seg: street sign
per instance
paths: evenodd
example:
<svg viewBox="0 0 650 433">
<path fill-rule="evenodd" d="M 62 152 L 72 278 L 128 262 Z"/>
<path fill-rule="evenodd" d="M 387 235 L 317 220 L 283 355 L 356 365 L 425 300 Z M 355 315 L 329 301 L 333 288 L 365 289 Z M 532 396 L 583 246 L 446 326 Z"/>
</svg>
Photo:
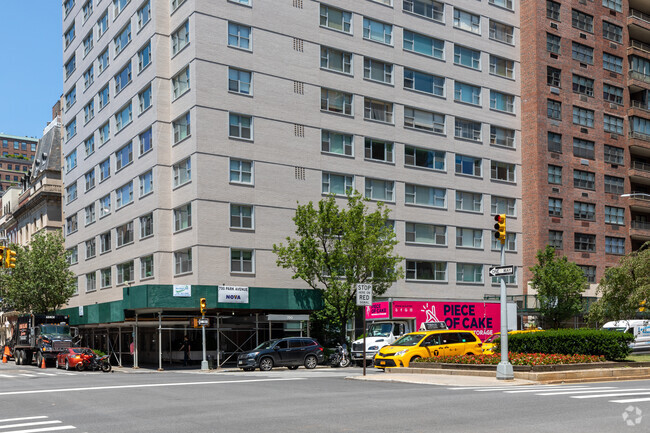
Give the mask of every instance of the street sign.
<svg viewBox="0 0 650 433">
<path fill-rule="evenodd" d="M 198 325 L 201 326 L 208 326 L 209 324 L 209 319 L 205 318 L 201 318 L 197 320 Z"/>
<path fill-rule="evenodd" d="M 505 266 L 498 266 L 490 267 L 489 270 L 489 274 L 491 277 L 507 275 L 513 275 L 515 272 L 515 266 L 511 265 L 507 265 Z"/>
<path fill-rule="evenodd" d="M 359 306 L 372 306 L 372 284 L 357 284 L 356 287 L 357 292 L 357 296 L 356 305 Z"/>
</svg>

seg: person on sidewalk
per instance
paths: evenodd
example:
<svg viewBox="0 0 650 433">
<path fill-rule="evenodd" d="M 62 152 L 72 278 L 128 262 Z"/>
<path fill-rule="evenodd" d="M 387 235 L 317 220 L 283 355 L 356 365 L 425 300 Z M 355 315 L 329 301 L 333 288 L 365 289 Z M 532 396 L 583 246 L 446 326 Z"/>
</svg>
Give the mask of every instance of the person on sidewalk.
<svg viewBox="0 0 650 433">
<path fill-rule="evenodd" d="M 190 359 L 190 351 L 191 349 L 190 342 L 187 335 L 185 335 L 184 338 L 183 342 L 179 350 L 183 351 L 184 355 L 184 366 L 188 366 Z"/>
</svg>

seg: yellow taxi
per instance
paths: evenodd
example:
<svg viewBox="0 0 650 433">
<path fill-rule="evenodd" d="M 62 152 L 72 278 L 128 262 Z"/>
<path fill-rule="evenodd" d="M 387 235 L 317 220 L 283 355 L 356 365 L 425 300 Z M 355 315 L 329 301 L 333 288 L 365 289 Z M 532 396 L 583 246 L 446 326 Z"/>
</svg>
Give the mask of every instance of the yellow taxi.
<svg viewBox="0 0 650 433">
<path fill-rule="evenodd" d="M 379 369 L 399 367 L 408 367 L 410 363 L 417 359 L 438 356 L 471 355 L 477 355 L 481 353 L 482 342 L 472 331 L 462 330 L 437 330 L 425 332 L 414 332 L 405 335 L 390 345 L 381 348 L 374 358 L 374 367 Z"/>
<path fill-rule="evenodd" d="M 497 341 L 500 337 L 500 332 L 497 332 L 484 341 L 482 346 L 483 354 L 492 354 L 495 352 L 493 351 Z M 508 331 L 508 335 L 523 333 L 536 332 L 541 331 L 541 329 L 532 329 L 528 330 L 520 330 Z"/>
</svg>

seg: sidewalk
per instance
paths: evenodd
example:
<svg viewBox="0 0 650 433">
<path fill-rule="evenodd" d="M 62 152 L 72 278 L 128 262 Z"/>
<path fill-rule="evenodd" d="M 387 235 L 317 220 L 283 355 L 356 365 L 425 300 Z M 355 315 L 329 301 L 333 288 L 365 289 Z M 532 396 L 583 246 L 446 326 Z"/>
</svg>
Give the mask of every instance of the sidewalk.
<svg viewBox="0 0 650 433">
<path fill-rule="evenodd" d="M 364 376 L 350 376 L 345 378 L 351 380 L 357 380 L 407 383 L 433 385 L 448 386 L 462 386 L 475 387 L 482 386 L 486 387 L 501 386 L 514 386 L 533 385 L 539 383 L 534 381 L 520 379 L 508 380 L 499 380 L 495 377 L 436 374 L 388 373 L 376 374 Z"/>
</svg>

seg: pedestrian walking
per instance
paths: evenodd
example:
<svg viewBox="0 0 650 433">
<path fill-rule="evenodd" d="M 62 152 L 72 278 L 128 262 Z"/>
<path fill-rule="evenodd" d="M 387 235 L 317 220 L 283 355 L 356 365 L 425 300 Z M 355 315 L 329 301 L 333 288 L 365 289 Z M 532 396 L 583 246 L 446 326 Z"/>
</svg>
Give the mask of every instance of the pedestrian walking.
<svg viewBox="0 0 650 433">
<path fill-rule="evenodd" d="M 189 364 L 190 358 L 190 351 L 191 349 L 190 342 L 187 335 L 185 335 L 184 338 L 183 342 L 179 350 L 184 352 L 184 364 L 182 365 L 186 366 Z"/>
</svg>

